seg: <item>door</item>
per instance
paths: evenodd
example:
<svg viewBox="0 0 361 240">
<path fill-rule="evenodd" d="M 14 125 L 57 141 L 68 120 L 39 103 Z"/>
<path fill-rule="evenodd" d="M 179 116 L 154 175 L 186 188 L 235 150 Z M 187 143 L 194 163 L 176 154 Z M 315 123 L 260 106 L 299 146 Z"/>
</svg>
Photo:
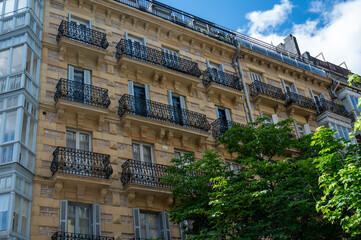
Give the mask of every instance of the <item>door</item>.
<svg viewBox="0 0 361 240">
<path fill-rule="evenodd" d="M 163 61 L 165 65 L 166 66 L 174 69 L 178 69 L 179 67 L 179 63 L 178 52 L 163 47 L 162 49 L 163 57 Z"/>
<path fill-rule="evenodd" d="M 69 30 L 69 36 L 74 39 L 82 41 L 90 44 L 91 42 L 92 44 L 92 36 L 90 28 L 91 28 L 91 22 L 89 21 L 84 20 L 80 19 L 74 17 L 69 14 L 69 20 L 68 18 L 69 23 L 69 27 L 68 32 Z"/>
<path fill-rule="evenodd" d="M 225 133 L 228 129 L 232 127 L 232 123 L 229 109 L 222 108 L 215 106 L 216 116 L 218 120 L 219 130 L 221 135 Z"/>
<path fill-rule="evenodd" d="M 126 50 L 128 55 L 139 58 L 147 58 L 147 55 L 145 38 L 142 39 L 137 37 L 131 36 L 126 33 L 126 37 L 125 35 L 126 41 Z"/>
<path fill-rule="evenodd" d="M 144 86 L 139 86 L 135 85 L 134 88 L 134 111 L 136 115 L 145 116 L 147 116 L 147 109 L 146 92 Z"/>
<path fill-rule="evenodd" d="M 80 102 L 84 102 L 84 71 L 82 70 L 74 69 L 73 86 L 73 92 L 74 96 L 73 97 L 73 101 Z"/>
<path fill-rule="evenodd" d="M 265 88 L 264 88 L 262 75 L 259 74 L 254 72 L 250 72 L 252 83 L 253 81 L 254 88 L 257 93 L 265 93 Z"/>
<path fill-rule="evenodd" d="M 92 172 L 93 165 L 91 155 L 90 153 L 91 149 L 91 138 L 89 133 L 81 132 L 73 130 L 66 130 L 66 145 L 67 149 L 65 154 L 66 172 L 74 174 L 79 175 L 89 176 Z"/>
<path fill-rule="evenodd" d="M 179 96 L 175 96 L 173 95 L 172 97 L 173 113 L 174 120 L 175 124 L 183 125 L 183 122 L 182 111 L 180 98 Z"/>
<path fill-rule="evenodd" d="M 141 184 L 148 185 L 156 186 L 158 182 L 157 172 L 154 164 L 153 163 L 153 149 L 151 145 L 140 143 L 133 143 L 132 145 L 133 157 L 133 175 L 132 177 Z"/>
</svg>

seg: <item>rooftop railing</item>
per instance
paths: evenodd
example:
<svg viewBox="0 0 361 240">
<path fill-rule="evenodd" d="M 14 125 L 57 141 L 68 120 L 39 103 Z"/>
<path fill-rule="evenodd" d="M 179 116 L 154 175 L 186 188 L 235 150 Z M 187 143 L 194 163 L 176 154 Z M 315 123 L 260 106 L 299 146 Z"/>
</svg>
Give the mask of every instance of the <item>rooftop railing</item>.
<svg viewBox="0 0 361 240">
<path fill-rule="evenodd" d="M 325 99 L 316 99 L 316 103 L 318 108 L 318 114 L 320 114 L 326 111 L 330 111 L 331 112 L 348 118 L 352 118 L 351 114 L 349 113 L 343 105 L 340 105 L 336 103 L 329 101 Z"/>
<path fill-rule="evenodd" d="M 82 25 L 78 25 L 74 22 L 70 22 L 63 20 L 62 21 L 58 29 L 58 34 L 56 38 L 57 41 L 59 41 L 61 37 L 66 37 L 73 40 L 77 41 L 94 46 L 104 49 L 106 49 L 109 45 L 109 44 L 106 38 L 106 34 L 89 28 Z"/>
<path fill-rule="evenodd" d="M 122 55 L 157 65 L 190 75 L 197 77 L 200 77 L 202 73 L 199 68 L 197 63 L 191 61 L 187 59 L 181 58 L 149 47 L 143 46 L 140 43 L 129 40 L 121 39 L 119 43 L 117 44 L 116 49 L 116 58 L 119 60 Z"/>
<path fill-rule="evenodd" d="M 129 95 L 125 94 L 120 98 L 119 103 L 118 113 L 121 118 L 124 114 L 128 114 L 140 116 L 147 118 L 169 123 L 185 127 L 207 132 L 210 128 L 210 124 L 208 123 L 206 115 L 184 109 L 161 103 L 139 98 Z"/>
<path fill-rule="evenodd" d="M 286 103 L 284 104 L 289 105 L 290 103 L 294 103 L 302 107 L 307 108 L 314 110 L 316 110 L 316 105 L 313 100 L 313 99 L 300 95 L 296 93 L 291 92 L 287 92 L 289 93 L 286 93 Z"/>
<path fill-rule="evenodd" d="M 214 83 L 222 86 L 231 88 L 240 91 L 242 91 L 243 88 L 241 84 L 240 85 L 240 80 L 236 74 L 225 73 L 214 68 L 209 68 L 203 72 L 202 81 L 206 88 L 209 84 Z"/>
<path fill-rule="evenodd" d="M 233 30 L 224 27 L 208 21 L 172 7 L 154 0 L 114 0 L 117 2 L 125 4 L 132 7 L 156 16 L 206 35 L 234 46 L 239 42 L 241 46 L 245 47 L 258 52 L 280 60 L 315 73 L 326 77 L 326 73 L 321 69 L 315 66 L 313 62 L 302 56 L 285 50 L 268 43 L 262 41 Z"/>
<path fill-rule="evenodd" d="M 150 186 L 165 188 L 170 188 L 170 185 L 162 182 L 162 178 L 168 173 L 165 172 L 166 166 L 164 165 L 156 164 L 152 163 L 133 160 L 127 160 L 122 166 L 122 171 L 120 179 L 124 187 L 126 187 L 131 184 Z"/>
<path fill-rule="evenodd" d="M 65 147 L 57 147 L 53 153 L 53 160 L 50 169 L 53 175 L 58 172 L 62 173 L 99 178 L 108 179 L 113 172 L 113 170 L 110 161 L 110 155 L 101 154 L 87 151 L 81 150 Z"/>
<path fill-rule="evenodd" d="M 108 94 L 108 90 L 103 88 L 97 87 L 89 84 L 85 84 L 71 80 L 63 79 L 62 77 L 59 81 L 56 87 L 56 92 L 54 96 L 55 103 L 59 99 L 64 99 L 76 102 L 78 102 L 98 107 L 103 108 L 108 108 L 111 102 Z"/>
<path fill-rule="evenodd" d="M 74 233 L 66 232 L 56 232 L 51 236 L 51 240 L 114 240 L 114 237 L 99 236 L 95 235 L 83 234 Z"/>
<path fill-rule="evenodd" d="M 284 100 L 286 99 L 286 95 L 282 92 L 282 89 L 269 84 L 266 84 L 260 81 L 254 81 L 253 83 L 249 85 L 250 95 L 253 96 L 257 95 L 258 94 L 264 94 L 272 97 L 277 99 Z"/>
</svg>

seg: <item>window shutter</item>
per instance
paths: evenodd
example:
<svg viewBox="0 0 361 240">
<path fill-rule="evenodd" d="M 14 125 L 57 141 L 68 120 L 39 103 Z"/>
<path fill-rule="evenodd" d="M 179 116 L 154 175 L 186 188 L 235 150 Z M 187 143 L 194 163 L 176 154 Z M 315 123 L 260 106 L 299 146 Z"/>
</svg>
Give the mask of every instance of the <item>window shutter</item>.
<svg viewBox="0 0 361 240">
<path fill-rule="evenodd" d="M 216 118 L 219 119 L 219 110 L 217 106 L 215 106 L 215 108 Z"/>
<path fill-rule="evenodd" d="M 304 130 L 304 134 L 306 135 L 311 134 L 311 132 L 309 124 L 306 124 L 303 126 Z"/>
<path fill-rule="evenodd" d="M 187 220 L 183 220 L 185 221 L 180 222 L 180 230 L 181 240 L 185 240 L 187 237 L 186 233 L 185 233 L 187 230 L 188 224 Z"/>
<path fill-rule="evenodd" d="M 209 59 L 206 59 L 206 62 L 207 68 L 210 68 L 210 64 Z"/>
<path fill-rule="evenodd" d="M 164 217 L 163 212 L 162 212 L 158 214 L 158 222 L 159 236 L 163 239 L 167 239 L 165 238 L 164 225 Z"/>
<path fill-rule="evenodd" d="M 70 80 L 74 80 L 74 67 L 70 65 L 68 65 L 68 79 Z"/>
<path fill-rule="evenodd" d="M 325 94 L 323 93 L 321 93 L 320 96 L 320 98 L 326 100 Z"/>
<path fill-rule="evenodd" d="M 132 81 L 128 81 L 128 91 L 129 95 L 134 96 L 134 82 Z"/>
<path fill-rule="evenodd" d="M 231 115 L 229 109 L 225 109 L 225 113 L 227 121 L 231 121 Z"/>
<path fill-rule="evenodd" d="M 93 235 L 100 236 L 101 236 L 101 220 L 100 205 L 98 204 L 92 204 L 92 215 L 93 223 L 92 221 L 93 231 Z"/>
<path fill-rule="evenodd" d="M 182 96 L 180 96 L 180 105 L 182 109 L 188 109 L 186 107 L 185 98 Z"/>
<path fill-rule="evenodd" d="M 87 84 L 91 85 L 91 72 L 87 70 L 84 70 L 84 83 Z"/>
<path fill-rule="evenodd" d="M 66 200 L 60 200 L 60 228 L 60 232 L 67 232 L 67 217 L 68 205 L 68 201 Z"/>
<path fill-rule="evenodd" d="M 145 96 L 146 100 L 149 100 L 150 98 L 149 85 L 145 84 L 144 86 L 145 90 Z"/>
<path fill-rule="evenodd" d="M 281 79 L 282 86 L 285 93 L 287 93 L 286 86 L 283 79 Z"/>
<path fill-rule="evenodd" d="M 89 28 L 90 30 L 92 26 L 92 22 L 90 18 L 88 26 Z"/>
<path fill-rule="evenodd" d="M 127 29 L 124 33 L 125 40 L 128 40 L 128 32 Z"/>
<path fill-rule="evenodd" d="M 171 237 L 170 224 L 169 218 L 168 214 L 169 216 L 168 212 L 164 212 L 165 226 L 166 239 L 169 240 L 171 240 Z"/>
<path fill-rule="evenodd" d="M 134 231 L 134 235 L 135 239 L 139 239 L 142 238 L 140 222 L 140 212 L 139 208 L 133 208 L 133 217 Z"/>
<path fill-rule="evenodd" d="M 278 118 L 277 114 L 273 114 L 272 117 L 272 122 L 273 124 L 277 124 L 278 122 Z"/>
<path fill-rule="evenodd" d="M 89 104 L 91 104 L 92 98 L 92 91 L 90 86 L 84 86 L 84 101 Z M 87 70 L 84 70 L 84 83 L 90 85 L 91 85 L 91 72 Z"/>
<path fill-rule="evenodd" d="M 298 125 L 296 121 L 294 119 L 294 125 L 297 136 L 298 137 L 300 138 L 301 137 L 298 129 Z"/>
<path fill-rule="evenodd" d="M 167 92 L 168 104 L 171 106 L 173 106 L 172 94 L 171 90 L 168 90 Z"/>
<path fill-rule="evenodd" d="M 162 212 L 160 213 L 159 214 L 159 234 L 161 238 L 167 240 L 171 240 L 170 227 L 169 219 L 168 217 L 168 213 L 166 212 Z"/>
<path fill-rule="evenodd" d="M 68 16 L 68 22 L 71 22 L 71 13 L 69 11 Z"/>
<path fill-rule="evenodd" d="M 142 45 L 145 46 L 146 46 L 146 40 L 145 36 L 142 40 Z"/>
<path fill-rule="evenodd" d="M 309 90 L 311 96 L 315 103 L 316 103 L 315 97 L 313 93 L 313 91 L 310 87 Z"/>
<path fill-rule="evenodd" d="M 260 117 L 263 117 L 264 115 L 262 110 L 258 111 L 260 112 Z"/>
<path fill-rule="evenodd" d="M 292 92 L 297 93 L 298 95 L 298 91 L 296 86 L 294 82 L 293 84 L 292 82 L 291 87 Z"/>
<path fill-rule="evenodd" d="M 219 71 L 224 72 L 224 68 L 223 64 L 220 64 L 219 67 Z"/>
</svg>

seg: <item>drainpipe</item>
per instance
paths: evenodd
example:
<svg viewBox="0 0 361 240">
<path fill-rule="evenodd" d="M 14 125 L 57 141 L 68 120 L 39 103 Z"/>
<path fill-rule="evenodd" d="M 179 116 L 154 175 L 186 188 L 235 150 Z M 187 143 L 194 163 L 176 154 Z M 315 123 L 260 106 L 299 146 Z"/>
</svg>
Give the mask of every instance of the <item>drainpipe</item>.
<svg viewBox="0 0 361 240">
<path fill-rule="evenodd" d="M 245 83 L 241 66 L 239 59 L 240 59 L 239 55 L 240 51 L 240 45 L 237 40 L 237 51 L 233 59 L 232 66 L 234 67 L 237 74 L 241 80 L 243 88 L 247 106 L 248 110 L 249 117 L 251 122 L 254 122 L 253 113 L 252 115 L 252 110 L 249 99 L 248 90 Z M 248 122 L 248 118 L 247 111 L 246 113 L 247 119 Z M 246 111 L 246 108 L 245 110 Z"/>
</svg>

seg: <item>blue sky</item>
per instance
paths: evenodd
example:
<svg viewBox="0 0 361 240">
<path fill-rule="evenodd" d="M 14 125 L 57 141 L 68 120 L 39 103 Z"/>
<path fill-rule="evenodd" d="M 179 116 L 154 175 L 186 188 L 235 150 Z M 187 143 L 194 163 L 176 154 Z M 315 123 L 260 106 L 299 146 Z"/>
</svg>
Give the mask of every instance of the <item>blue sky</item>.
<svg viewBox="0 0 361 240">
<path fill-rule="evenodd" d="M 326 60 L 334 63 L 338 65 L 346 61 L 348 68 L 357 73 L 361 73 L 361 19 L 360 15 L 361 5 L 361 0 L 309 0 L 305 1 L 299 0 L 254 0 L 250 1 L 242 0 L 157 0 L 159 1 L 202 18 L 221 25 L 276 45 L 281 42 L 288 34 L 292 34 L 297 37 L 301 52 L 308 51 L 314 56 L 322 52 Z"/>
</svg>

